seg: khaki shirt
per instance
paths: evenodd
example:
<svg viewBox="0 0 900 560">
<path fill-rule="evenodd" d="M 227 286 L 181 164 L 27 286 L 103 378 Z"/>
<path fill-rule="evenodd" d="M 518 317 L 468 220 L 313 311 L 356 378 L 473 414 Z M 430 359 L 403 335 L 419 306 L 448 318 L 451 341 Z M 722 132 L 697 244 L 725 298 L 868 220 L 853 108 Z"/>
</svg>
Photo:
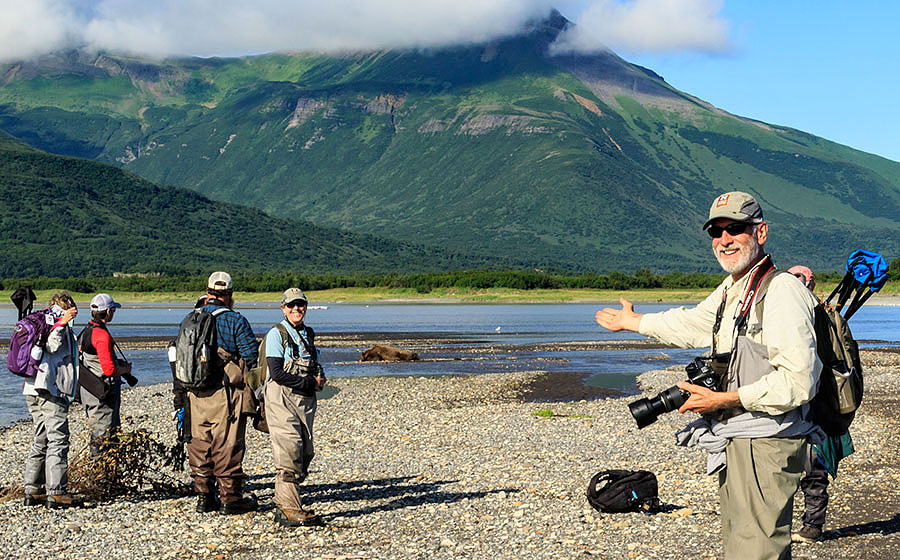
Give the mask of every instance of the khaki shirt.
<svg viewBox="0 0 900 560">
<path fill-rule="evenodd" d="M 793 275 L 779 274 L 773 278 L 765 295 L 761 324 L 755 302 L 748 321 L 747 337 L 767 347 L 769 360 L 774 370 L 756 382 L 739 388 L 738 393 L 743 407 L 749 411 L 758 411 L 773 415 L 782 414 L 807 402 L 816 394 L 821 363 L 817 355 L 814 328 L 814 308 L 817 304 L 815 297 Z M 698 348 L 710 346 L 716 313 L 726 291 L 726 304 L 716 343 L 716 352 L 731 352 L 735 335 L 734 322 L 752 274 L 748 273 L 735 283 L 729 275 L 708 297 L 693 308 L 682 307 L 643 316 L 639 326 L 639 333 L 658 339 L 662 342 L 686 348 Z"/>
</svg>

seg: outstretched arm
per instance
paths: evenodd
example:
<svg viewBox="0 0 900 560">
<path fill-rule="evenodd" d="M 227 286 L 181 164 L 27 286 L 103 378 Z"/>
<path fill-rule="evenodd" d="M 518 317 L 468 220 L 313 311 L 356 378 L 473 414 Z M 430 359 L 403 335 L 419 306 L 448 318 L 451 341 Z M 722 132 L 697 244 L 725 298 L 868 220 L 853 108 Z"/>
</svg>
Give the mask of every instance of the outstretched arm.
<svg viewBox="0 0 900 560">
<path fill-rule="evenodd" d="M 623 309 L 605 308 L 598 311 L 595 316 L 596 322 L 601 326 L 609 330 L 614 331 L 628 330 L 638 332 L 641 319 L 644 315 L 634 312 L 632 303 L 624 298 L 620 298 L 620 303 Z"/>
</svg>

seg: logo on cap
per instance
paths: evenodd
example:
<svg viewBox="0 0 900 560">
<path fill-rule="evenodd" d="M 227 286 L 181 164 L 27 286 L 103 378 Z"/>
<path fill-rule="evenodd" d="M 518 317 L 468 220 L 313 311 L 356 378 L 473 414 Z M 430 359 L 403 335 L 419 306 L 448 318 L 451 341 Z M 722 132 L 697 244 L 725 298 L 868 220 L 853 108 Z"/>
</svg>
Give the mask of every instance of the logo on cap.
<svg viewBox="0 0 900 560">
<path fill-rule="evenodd" d="M 293 301 L 297 301 L 299 300 L 306 301 L 306 298 L 303 292 L 297 287 L 286 289 L 283 295 L 282 302 L 282 306 Z"/>
<path fill-rule="evenodd" d="M 720 207 L 727 206 L 730 197 L 730 193 L 728 194 L 724 194 L 720 196 L 717 200 L 715 205 L 716 207 Z"/>
</svg>

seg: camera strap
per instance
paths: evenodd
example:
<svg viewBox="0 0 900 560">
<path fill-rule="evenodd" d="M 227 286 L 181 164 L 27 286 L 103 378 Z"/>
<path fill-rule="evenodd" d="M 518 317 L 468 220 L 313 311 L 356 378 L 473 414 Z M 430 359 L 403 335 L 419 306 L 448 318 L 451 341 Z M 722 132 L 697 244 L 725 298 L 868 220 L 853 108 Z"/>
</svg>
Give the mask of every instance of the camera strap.
<svg viewBox="0 0 900 560">
<path fill-rule="evenodd" d="M 760 262 L 753 270 L 747 287 L 741 300 L 738 313 L 735 319 L 735 328 L 741 336 L 746 333 L 747 323 L 751 308 L 759 292 L 760 286 L 765 278 L 776 269 L 770 255 L 766 254 Z M 712 346 L 712 355 L 716 355 L 716 338 L 721 325 L 725 309 L 728 291 L 726 289 L 723 293 L 722 300 L 716 314 L 716 317 L 713 329 Z"/>
<path fill-rule="evenodd" d="M 126 356 L 117 343 L 111 336 L 110 338 L 113 343 L 114 348 L 119 354 L 122 360 L 127 362 L 128 361 Z"/>
</svg>

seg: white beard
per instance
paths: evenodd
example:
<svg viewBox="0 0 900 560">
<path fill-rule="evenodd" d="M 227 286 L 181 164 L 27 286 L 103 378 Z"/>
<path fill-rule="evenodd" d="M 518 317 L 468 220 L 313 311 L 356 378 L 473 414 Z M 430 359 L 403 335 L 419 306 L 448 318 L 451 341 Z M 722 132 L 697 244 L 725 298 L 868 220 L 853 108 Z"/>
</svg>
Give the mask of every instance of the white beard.
<svg viewBox="0 0 900 560">
<path fill-rule="evenodd" d="M 745 273 L 758 260 L 762 252 L 761 247 L 758 243 L 755 235 L 751 233 L 747 243 L 739 244 L 735 243 L 730 246 L 730 249 L 739 248 L 739 257 L 736 261 L 730 256 L 727 261 L 719 252 L 721 248 L 714 248 L 714 254 L 717 260 L 724 271 L 732 275 Z"/>
</svg>

